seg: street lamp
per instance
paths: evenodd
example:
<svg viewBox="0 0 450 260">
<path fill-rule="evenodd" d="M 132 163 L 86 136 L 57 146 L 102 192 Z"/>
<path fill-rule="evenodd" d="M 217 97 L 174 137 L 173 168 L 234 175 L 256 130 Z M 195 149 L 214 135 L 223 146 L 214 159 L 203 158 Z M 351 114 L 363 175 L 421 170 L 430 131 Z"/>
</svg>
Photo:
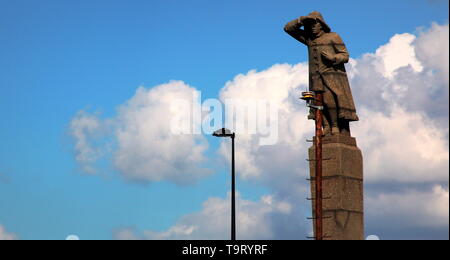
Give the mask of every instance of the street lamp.
<svg viewBox="0 0 450 260">
<path fill-rule="evenodd" d="M 218 130 L 213 133 L 213 136 L 218 137 L 231 137 L 232 141 L 232 183 L 231 204 L 231 240 L 234 241 L 236 240 L 236 212 L 235 205 L 236 207 L 235 200 L 235 133 L 233 133 L 229 130 L 224 128 Z"/>
</svg>

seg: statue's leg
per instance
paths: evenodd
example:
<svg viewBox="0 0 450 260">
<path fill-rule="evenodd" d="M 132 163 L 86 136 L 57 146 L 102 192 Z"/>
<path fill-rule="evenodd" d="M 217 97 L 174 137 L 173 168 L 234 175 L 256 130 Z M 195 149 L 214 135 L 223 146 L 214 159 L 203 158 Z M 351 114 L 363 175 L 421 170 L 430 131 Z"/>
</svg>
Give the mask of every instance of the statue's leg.
<svg viewBox="0 0 450 260">
<path fill-rule="evenodd" d="M 325 136 L 333 134 L 331 130 L 332 122 L 330 111 L 330 107 L 329 109 L 325 101 L 325 97 L 324 99 L 324 103 L 323 118 L 323 125 L 324 129 L 323 134 Z"/>
<path fill-rule="evenodd" d="M 350 128 L 349 123 L 351 121 L 344 119 L 339 119 L 339 124 L 341 128 L 341 134 L 348 136 L 351 136 Z"/>
<path fill-rule="evenodd" d="M 331 131 L 334 136 L 334 134 L 338 134 L 340 133 L 338 121 L 338 116 L 337 109 L 333 108 L 334 109 L 329 109 L 330 118 L 331 124 Z"/>
<path fill-rule="evenodd" d="M 335 96 L 333 92 L 327 88 L 325 88 L 324 97 L 324 104 L 325 106 L 324 113 L 329 129 L 327 130 L 333 134 L 339 134 L 338 116 L 338 112 L 336 106 L 336 100 Z"/>
<path fill-rule="evenodd" d="M 331 130 L 330 117 L 327 109 L 324 109 L 323 118 L 323 135 L 326 136 L 331 134 Z"/>
</svg>

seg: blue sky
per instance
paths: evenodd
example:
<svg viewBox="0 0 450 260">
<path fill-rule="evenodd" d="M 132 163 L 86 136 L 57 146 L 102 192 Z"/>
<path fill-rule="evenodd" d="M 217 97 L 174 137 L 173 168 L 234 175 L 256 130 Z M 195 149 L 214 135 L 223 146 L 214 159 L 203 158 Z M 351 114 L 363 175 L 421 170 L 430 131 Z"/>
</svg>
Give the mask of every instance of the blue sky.
<svg viewBox="0 0 450 260">
<path fill-rule="evenodd" d="M 212 196 L 224 197 L 229 189 L 228 168 L 215 160 L 218 141 L 208 137 L 210 145 L 209 154 L 215 174 L 200 181 L 196 185 L 180 187 L 166 182 L 139 184 L 125 182 L 105 159 L 101 175 L 89 176 L 81 172 L 74 159 L 72 141 L 68 135 L 70 122 L 79 110 L 98 111 L 105 117 L 114 117 L 118 106 L 133 96 L 139 86 L 151 87 L 173 80 L 181 80 L 202 91 L 203 98 L 215 98 L 225 83 L 237 75 L 253 69 L 262 70 L 278 63 L 296 64 L 307 60 L 305 49 L 283 32 L 284 23 L 315 10 L 321 11 L 327 21 L 344 39 L 352 57 L 357 58 L 365 53 L 373 52 L 397 33 L 416 33 L 418 27 L 429 27 L 433 21 L 441 24 L 448 23 L 448 1 L 405 0 L 389 1 L 313 1 L 258 1 L 254 0 L 238 1 L 175 0 L 135 1 L 98 0 L 82 1 L 21 0 L 11 1 L 0 0 L 0 141 L 0 224 L 23 239 L 63 239 L 70 234 L 76 234 L 85 239 L 111 239 L 113 230 L 124 226 L 161 231 L 170 227 L 182 216 L 201 209 L 203 202 Z M 238 190 L 247 198 L 255 200 L 269 191 L 266 187 L 242 181 Z"/>
</svg>

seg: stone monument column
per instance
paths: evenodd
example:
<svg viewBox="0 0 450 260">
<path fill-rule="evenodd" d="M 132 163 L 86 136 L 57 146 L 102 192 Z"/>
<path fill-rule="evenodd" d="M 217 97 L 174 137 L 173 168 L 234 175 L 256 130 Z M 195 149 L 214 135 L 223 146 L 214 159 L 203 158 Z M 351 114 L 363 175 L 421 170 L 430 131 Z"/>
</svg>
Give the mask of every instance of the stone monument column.
<svg viewBox="0 0 450 260">
<path fill-rule="evenodd" d="M 322 149 L 323 155 L 322 171 L 323 177 L 322 183 L 323 189 L 323 231 L 325 240 L 364 240 L 363 189 L 363 163 L 362 154 L 356 143 L 356 139 L 352 137 L 341 135 L 334 135 L 332 136 L 326 136 L 322 139 L 323 145 Z M 311 185 L 311 194 L 314 194 L 315 188 L 315 165 L 314 161 L 315 151 L 313 145 L 309 150 Z M 312 202 L 314 210 L 314 198 Z"/>
</svg>

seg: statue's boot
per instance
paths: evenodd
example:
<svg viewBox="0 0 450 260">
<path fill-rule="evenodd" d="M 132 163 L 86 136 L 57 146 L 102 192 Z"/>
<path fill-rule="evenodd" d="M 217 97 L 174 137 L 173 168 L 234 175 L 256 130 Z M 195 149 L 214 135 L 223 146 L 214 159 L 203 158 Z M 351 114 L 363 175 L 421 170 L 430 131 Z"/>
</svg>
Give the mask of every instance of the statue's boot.
<svg viewBox="0 0 450 260">
<path fill-rule="evenodd" d="M 336 135 L 340 134 L 340 132 L 339 128 L 337 124 L 333 124 L 331 128 L 331 131 L 332 135 Z"/>
<path fill-rule="evenodd" d="M 327 118 L 328 117 L 324 117 L 323 124 L 323 136 L 326 136 L 331 135 L 331 128 Z"/>
<path fill-rule="evenodd" d="M 331 126 L 331 132 L 333 135 L 340 134 L 340 130 L 338 124 L 338 117 L 337 110 L 335 109 L 329 109 L 330 122 Z"/>
</svg>

